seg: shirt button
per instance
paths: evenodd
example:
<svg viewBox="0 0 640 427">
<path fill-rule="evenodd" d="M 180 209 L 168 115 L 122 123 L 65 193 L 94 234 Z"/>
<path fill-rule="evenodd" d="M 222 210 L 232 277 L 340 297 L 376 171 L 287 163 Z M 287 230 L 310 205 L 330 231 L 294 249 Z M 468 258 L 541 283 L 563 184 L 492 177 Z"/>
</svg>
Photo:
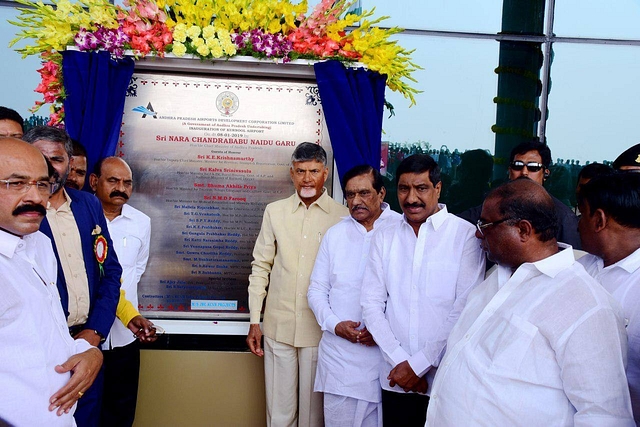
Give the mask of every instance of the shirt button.
<svg viewBox="0 0 640 427">
<path fill-rule="evenodd" d="M 304 258 L 305 256 L 306 255 L 301 255 L 301 258 Z"/>
<path fill-rule="evenodd" d="M 466 340 L 469 340 L 470 336 L 469 334 L 466 334 L 465 337 Z"/>
<path fill-rule="evenodd" d="M 308 237 L 305 235 L 302 237 L 306 239 Z"/>
<path fill-rule="evenodd" d="M 63 231 L 62 236 L 66 236 L 66 232 L 65 234 Z"/>
<path fill-rule="evenodd" d="M 72 257 L 72 253 L 71 255 L 69 252 L 68 257 Z"/>
<path fill-rule="evenodd" d="M 302 293 L 299 293 L 298 296 L 301 297 L 303 296 Z"/>
<path fill-rule="evenodd" d="M 297 313 L 297 317 L 301 317 L 301 313 Z"/>
</svg>

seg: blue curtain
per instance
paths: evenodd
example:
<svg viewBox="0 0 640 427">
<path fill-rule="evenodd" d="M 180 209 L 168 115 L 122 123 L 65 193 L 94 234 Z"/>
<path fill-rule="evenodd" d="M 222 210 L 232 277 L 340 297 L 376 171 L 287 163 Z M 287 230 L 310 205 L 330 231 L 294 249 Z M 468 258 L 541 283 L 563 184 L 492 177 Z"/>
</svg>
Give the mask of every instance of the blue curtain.
<svg viewBox="0 0 640 427">
<path fill-rule="evenodd" d="M 63 51 L 62 67 L 65 91 L 67 96 L 64 102 L 66 130 L 72 138 L 84 145 L 88 153 L 88 173 L 92 171 L 95 163 L 101 158 L 114 155 L 119 137 L 126 92 L 134 69 L 134 61 L 130 58 L 112 60 L 108 52 L 93 52 Z M 87 178 L 85 187 L 89 187 Z"/>
<path fill-rule="evenodd" d="M 378 170 L 380 169 L 381 141 L 382 125 L 386 76 L 364 69 L 346 68 L 341 62 L 332 60 L 314 64 L 317 83 L 329 134 L 340 178 L 352 167 L 363 164 L 368 164 Z"/>
</svg>

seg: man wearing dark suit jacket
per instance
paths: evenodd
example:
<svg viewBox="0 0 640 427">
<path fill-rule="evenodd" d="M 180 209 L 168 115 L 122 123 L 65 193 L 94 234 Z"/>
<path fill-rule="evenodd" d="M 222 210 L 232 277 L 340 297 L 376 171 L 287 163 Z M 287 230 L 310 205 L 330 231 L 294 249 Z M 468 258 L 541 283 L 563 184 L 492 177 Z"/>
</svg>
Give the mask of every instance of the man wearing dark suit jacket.
<svg viewBox="0 0 640 427">
<path fill-rule="evenodd" d="M 70 189 L 65 190 L 64 185 L 69 169 L 72 150 L 71 140 L 65 131 L 56 128 L 41 126 L 32 129 L 25 134 L 23 139 L 40 149 L 56 171 L 54 175 L 58 188 L 51 196 L 46 216 L 39 229 L 51 239 L 58 263 L 58 288 L 63 309 L 67 316 L 70 333 L 75 339 L 83 338 L 96 347 L 107 336 L 114 321 L 118 301 L 122 270 L 114 251 L 100 202 L 93 195 Z M 94 384 L 78 402 L 78 407 L 74 416 L 79 427 L 97 426 L 99 422 L 103 375 L 99 375 Z"/>
</svg>

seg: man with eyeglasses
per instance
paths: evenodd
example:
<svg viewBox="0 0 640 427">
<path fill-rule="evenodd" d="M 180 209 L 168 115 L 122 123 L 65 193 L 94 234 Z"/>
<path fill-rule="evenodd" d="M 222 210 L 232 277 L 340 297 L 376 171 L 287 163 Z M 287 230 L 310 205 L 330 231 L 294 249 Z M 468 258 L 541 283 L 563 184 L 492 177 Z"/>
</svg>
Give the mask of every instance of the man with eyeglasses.
<svg viewBox="0 0 640 427">
<path fill-rule="evenodd" d="M 155 325 L 138 312 L 138 283 L 146 268 L 149 255 L 151 226 L 149 216 L 127 204 L 133 190 L 133 178 L 131 169 L 123 159 L 116 157 L 107 157 L 97 162 L 90 177 L 90 186 L 101 203 L 115 250 L 123 270 L 121 292 L 115 320 L 102 347 L 104 354 L 104 392 L 102 401 L 101 426 L 130 426 L 134 423 L 137 399 L 140 361 L 140 350 L 137 340 L 141 342 L 152 342 L 156 340 Z"/>
<path fill-rule="evenodd" d="M 628 349 L 627 377 L 635 421 L 640 426 L 640 174 L 636 173 L 623 172 L 595 177 L 583 186 L 578 194 L 579 209 L 582 214 L 579 223 L 579 227 L 584 249 L 590 253 L 577 261 L 620 303 L 627 323 Z"/>
<path fill-rule="evenodd" d="M 72 150 L 71 139 L 64 130 L 46 126 L 38 126 L 25 133 L 23 139 L 41 151 L 55 169 L 56 190 L 49 200 L 46 217 L 42 222 L 40 230 L 51 239 L 58 263 L 58 289 L 63 310 L 67 313 L 68 332 L 76 339 L 84 339 L 96 347 L 104 341 L 113 324 L 120 293 L 120 284 L 122 269 L 115 254 L 105 218 L 99 201 L 93 195 L 63 187 L 68 175 Z M 78 427 L 99 425 L 103 375 L 99 374 L 95 382 L 80 401 L 75 416 Z"/>
<path fill-rule="evenodd" d="M 324 393 L 324 408 L 325 426 L 382 426 L 381 394 L 378 367 L 382 360 L 380 352 L 362 319 L 362 311 L 360 303 L 362 279 L 368 259 L 372 237 L 382 228 L 401 221 L 401 216 L 390 209 L 384 199 L 386 192 L 381 174 L 369 165 L 361 165 L 348 170 L 343 177 L 343 188 L 350 214 L 328 230 L 322 241 L 315 263 L 308 293 L 308 301 L 323 332 L 318 351 L 318 365 L 314 390 Z"/>
<path fill-rule="evenodd" d="M 336 202 L 327 194 L 324 184 L 328 177 L 327 158 L 325 150 L 318 144 L 303 142 L 295 148 L 291 158 L 290 174 L 295 190 L 293 196 L 268 204 L 265 209 L 261 229 L 256 241 L 253 253 L 252 272 L 249 278 L 249 293 L 250 327 L 246 341 L 251 352 L 260 357 L 264 357 L 267 416 L 267 425 L 275 427 L 296 426 L 323 426 L 322 394 L 313 392 L 316 371 L 318 346 L 322 332 L 308 304 L 307 295 L 310 277 L 321 240 L 327 230 L 348 213 L 347 208 Z M 261 342 L 263 335 L 260 323 L 260 316 L 266 296 L 263 325 L 264 335 L 264 349 Z"/>
<path fill-rule="evenodd" d="M 17 426 L 74 426 L 73 414 L 78 400 L 90 386 L 99 370 L 103 359 L 100 351 L 83 339 L 73 340 L 67 331 L 66 320 L 60 304 L 56 283 L 57 269 L 55 256 L 49 239 L 37 230 L 46 213 L 46 205 L 52 191 L 46 162 L 39 150 L 17 139 L 5 137 L 0 146 L 0 277 L 0 419 Z"/>
<path fill-rule="evenodd" d="M 508 176 L 510 181 L 523 176 L 528 178 L 542 186 L 550 174 L 549 166 L 551 163 L 551 152 L 547 144 L 541 143 L 536 139 L 518 144 L 513 148 L 510 154 Z M 573 211 L 566 205 L 556 198 L 551 195 L 554 205 L 554 209 L 559 222 L 556 237 L 558 241 L 569 244 L 575 249 L 581 249 L 580 237 L 577 231 L 577 217 Z M 458 214 L 460 217 L 474 224 L 476 223 L 479 218 L 482 207 L 481 205 Z"/>
<path fill-rule="evenodd" d="M 516 179 L 493 190 L 484 202 L 476 233 L 487 256 L 499 266 L 469 295 L 466 305 L 447 341 L 447 349 L 436 374 L 427 415 L 427 426 L 448 427 L 474 425 L 516 426 L 634 426 L 625 374 L 627 343 L 624 319 L 617 303 L 575 260 L 571 247 L 555 240 L 558 225 L 552 199 L 543 187 L 529 179 Z"/>
<path fill-rule="evenodd" d="M 0 138 L 6 137 L 10 137 L 19 139 L 22 138 L 24 130 L 24 121 L 22 117 L 14 110 L 6 107 L 0 106 Z"/>
<path fill-rule="evenodd" d="M 440 362 L 448 335 L 464 306 L 469 291 L 483 279 L 485 268 L 484 257 L 475 237 L 475 228 L 447 211 L 446 205 L 438 203 L 441 189 L 440 167 L 429 155 L 415 154 L 401 161 L 396 172 L 398 201 L 403 211 L 403 220 L 381 230 L 374 235 L 368 263 L 364 274 L 361 296 L 364 323 L 380 349 L 384 359 L 379 368 L 379 377 L 382 388 L 383 425 L 388 426 L 423 426 L 429 398 L 427 394 L 429 381 Z"/>
</svg>

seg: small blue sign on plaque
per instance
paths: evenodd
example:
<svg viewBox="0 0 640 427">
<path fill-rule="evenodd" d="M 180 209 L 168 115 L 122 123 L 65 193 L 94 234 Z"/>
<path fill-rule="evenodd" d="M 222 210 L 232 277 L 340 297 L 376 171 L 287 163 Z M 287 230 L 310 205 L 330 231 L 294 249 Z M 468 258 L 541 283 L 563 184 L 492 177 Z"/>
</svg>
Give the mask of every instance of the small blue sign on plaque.
<svg viewBox="0 0 640 427">
<path fill-rule="evenodd" d="M 191 300 L 191 310 L 225 310 L 236 311 L 238 305 L 237 301 L 221 300 Z"/>
</svg>

